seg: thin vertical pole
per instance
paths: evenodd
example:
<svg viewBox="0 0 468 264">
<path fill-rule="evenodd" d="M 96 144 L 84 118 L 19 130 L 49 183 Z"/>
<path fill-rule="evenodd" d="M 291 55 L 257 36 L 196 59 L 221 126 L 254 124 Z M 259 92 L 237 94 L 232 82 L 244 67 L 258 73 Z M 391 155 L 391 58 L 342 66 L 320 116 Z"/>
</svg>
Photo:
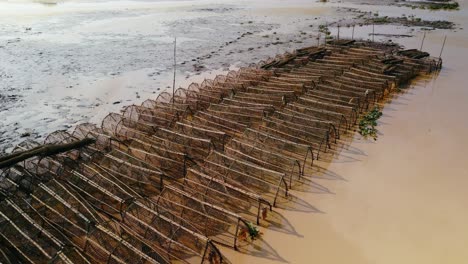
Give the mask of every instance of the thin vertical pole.
<svg viewBox="0 0 468 264">
<path fill-rule="evenodd" d="M 328 32 L 329 32 L 328 25 L 327 21 L 325 21 L 325 29 L 326 31 L 324 35 L 324 45 L 325 47 L 327 43 L 325 42 L 327 42 Z"/>
<path fill-rule="evenodd" d="M 426 32 L 424 32 L 423 38 L 421 43 L 420 50 L 421 52 L 423 47 L 423 46 L 426 35 Z"/>
<path fill-rule="evenodd" d="M 319 33 L 317 37 L 317 47 L 321 46 L 320 45 L 320 40 L 321 34 Z"/>
<path fill-rule="evenodd" d="M 352 40 L 354 40 L 354 35 L 355 25 L 353 25 L 352 30 Z"/>
<path fill-rule="evenodd" d="M 174 58 L 174 62 L 173 69 L 174 67 L 173 80 L 173 85 L 172 98 L 172 102 L 174 106 L 175 100 L 175 88 L 176 72 L 176 42 L 177 44 L 176 40 L 176 36 L 175 38 L 174 45 L 174 55 L 173 60 Z"/>
<path fill-rule="evenodd" d="M 340 27 L 338 24 L 337 29 L 338 29 L 337 34 L 337 40 L 341 39 L 340 38 Z"/>
<path fill-rule="evenodd" d="M 445 36 L 444 39 L 442 47 L 440 52 L 439 59 L 440 59 L 445 45 L 447 36 Z"/>
<path fill-rule="evenodd" d="M 374 37 L 375 33 L 374 28 L 374 22 L 372 25 L 372 40 L 374 43 Z"/>
</svg>

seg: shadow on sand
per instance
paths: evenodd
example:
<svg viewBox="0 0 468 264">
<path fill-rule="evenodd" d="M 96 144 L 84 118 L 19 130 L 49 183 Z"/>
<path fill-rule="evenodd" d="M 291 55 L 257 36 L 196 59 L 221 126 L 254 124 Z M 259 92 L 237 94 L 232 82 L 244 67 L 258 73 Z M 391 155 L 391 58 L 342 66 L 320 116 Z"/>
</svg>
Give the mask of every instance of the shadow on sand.
<svg viewBox="0 0 468 264">
<path fill-rule="evenodd" d="M 289 263 L 289 262 L 279 255 L 277 251 L 267 242 L 261 237 L 257 239 L 254 242 L 247 245 L 238 247 L 238 251 L 239 253 L 262 258 L 268 259 L 274 261 L 278 261 L 284 263 Z"/>
<path fill-rule="evenodd" d="M 324 213 L 324 212 L 312 205 L 306 201 L 291 193 L 284 199 L 278 201 L 276 207 L 282 209 L 292 211 L 302 212 L 309 213 Z"/>
<path fill-rule="evenodd" d="M 269 223 L 268 229 L 287 234 L 292 235 L 299 237 L 304 237 L 298 233 L 295 228 L 290 222 L 287 218 L 286 218 L 279 212 L 275 210 L 271 212 L 270 211 L 267 219 Z"/>
</svg>

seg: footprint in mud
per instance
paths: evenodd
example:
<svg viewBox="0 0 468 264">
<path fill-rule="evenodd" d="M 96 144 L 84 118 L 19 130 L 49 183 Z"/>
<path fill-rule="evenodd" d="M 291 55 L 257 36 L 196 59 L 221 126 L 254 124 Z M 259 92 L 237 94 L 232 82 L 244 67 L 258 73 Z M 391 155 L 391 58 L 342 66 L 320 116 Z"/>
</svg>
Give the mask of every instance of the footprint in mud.
<svg viewBox="0 0 468 264">
<path fill-rule="evenodd" d="M 203 71 L 201 70 L 205 69 L 205 66 L 201 65 L 200 65 L 194 64 L 196 65 L 193 65 L 195 71 L 198 72 Z"/>
</svg>

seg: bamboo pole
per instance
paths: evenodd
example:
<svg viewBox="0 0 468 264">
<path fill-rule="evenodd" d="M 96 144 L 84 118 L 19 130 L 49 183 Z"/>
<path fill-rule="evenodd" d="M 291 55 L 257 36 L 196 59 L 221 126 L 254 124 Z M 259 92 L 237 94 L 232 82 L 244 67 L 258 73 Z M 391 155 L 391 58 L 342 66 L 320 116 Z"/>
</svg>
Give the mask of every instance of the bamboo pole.
<svg viewBox="0 0 468 264">
<path fill-rule="evenodd" d="M 426 35 L 426 32 L 424 32 L 423 38 L 421 43 L 420 50 L 421 52 L 423 47 L 423 46 Z"/>
<path fill-rule="evenodd" d="M 173 78 L 173 82 L 172 97 L 172 102 L 174 106 L 175 100 L 175 87 L 176 71 L 176 47 L 177 41 L 175 36 L 174 45 L 174 57 L 173 55 L 174 64 L 173 68 L 174 68 Z"/>
<path fill-rule="evenodd" d="M 442 47 L 440 52 L 439 59 L 440 59 L 445 45 L 447 36 L 445 36 L 444 39 Z"/>
<path fill-rule="evenodd" d="M 372 23 L 372 39 L 373 43 L 374 41 L 375 32 L 374 23 Z"/>
<path fill-rule="evenodd" d="M 95 142 L 95 139 L 85 138 L 85 139 L 65 144 L 50 144 L 44 145 L 25 151 L 14 153 L 0 158 L 0 169 L 8 167 L 25 160 L 35 156 L 40 156 L 44 157 L 58 154 L 79 148 L 84 147 L 91 144 Z"/>
</svg>

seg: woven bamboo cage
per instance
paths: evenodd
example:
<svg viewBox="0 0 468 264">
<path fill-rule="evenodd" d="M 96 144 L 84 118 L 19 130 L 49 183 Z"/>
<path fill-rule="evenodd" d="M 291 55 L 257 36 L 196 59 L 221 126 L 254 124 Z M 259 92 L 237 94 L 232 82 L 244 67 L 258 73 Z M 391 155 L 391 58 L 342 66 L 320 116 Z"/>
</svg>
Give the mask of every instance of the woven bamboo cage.
<svg viewBox="0 0 468 264">
<path fill-rule="evenodd" d="M 221 173 L 223 176 L 246 186 L 247 189 L 256 190 L 256 192 L 265 194 L 265 199 L 272 204 L 275 205 L 278 199 L 282 197 L 286 197 L 288 193 L 288 186 L 285 174 L 271 170 L 265 168 L 244 160 L 222 153 L 215 151 L 213 151 L 203 165 L 203 171 L 208 172 Z"/>
<path fill-rule="evenodd" d="M 274 151 L 281 154 L 294 159 L 296 161 L 300 162 L 301 166 L 301 172 L 304 173 L 306 166 L 310 167 L 313 165 L 314 155 L 314 148 L 310 145 L 302 144 L 279 137 L 275 136 L 272 134 L 263 132 L 263 131 L 251 129 L 247 129 L 244 134 L 242 139 L 253 144 L 262 144 L 263 148 L 270 151 Z"/>
<path fill-rule="evenodd" d="M 215 200 L 186 186 L 166 186 L 159 196 L 153 199 L 159 207 L 159 211 L 163 208 L 181 219 L 186 219 L 191 224 L 186 227 L 193 231 L 203 235 L 209 238 L 214 242 L 227 246 L 237 248 L 239 243 L 244 243 L 247 241 L 238 241 L 239 229 L 247 229 L 246 222 L 243 217 L 225 208 Z"/>
<path fill-rule="evenodd" d="M 87 123 L 79 125 L 71 132 L 57 131 L 47 136 L 43 144 L 69 145 L 91 137 L 94 143 L 50 156 L 35 156 L 0 170 L 0 258 L 1 263 L 68 263 L 72 262 L 85 263 L 229 263 L 215 245 L 220 244 L 241 250 L 250 243 L 245 237 L 252 223 L 275 222 L 267 213 L 280 204 L 291 202 L 288 192 L 312 177 L 314 160 L 334 145 L 343 133 L 351 129 L 360 115 L 396 86 L 409 80 L 422 71 L 431 71 L 442 63 L 431 58 L 413 59 L 410 51 L 406 57 L 394 52 L 398 47 L 350 41 L 335 41 L 323 48 L 310 47 L 281 55 L 253 66 L 242 68 L 176 90 L 174 94 L 162 92 L 154 99 L 148 99 L 140 105 L 127 106 L 120 114 L 112 113 L 104 118 L 100 127 Z M 42 145 L 27 139 L 13 150 L 17 154 Z"/>
<path fill-rule="evenodd" d="M 203 196 L 204 201 L 209 202 L 248 219 L 256 221 L 259 225 L 261 218 L 260 213 L 267 209 L 272 210 L 272 204 L 260 195 L 255 192 L 250 190 L 238 182 L 232 181 L 222 173 L 205 167 L 198 169 L 190 168 L 187 173 L 184 181 L 184 185 L 195 191 Z"/>
<path fill-rule="evenodd" d="M 210 140 L 216 150 L 223 150 L 226 143 L 228 139 L 228 135 L 226 133 L 208 126 L 205 126 L 201 124 L 188 121 L 183 122 L 177 122 L 175 126 L 176 129 L 186 135 L 190 135 L 201 138 L 204 137 Z"/>
<path fill-rule="evenodd" d="M 103 119 L 101 127 L 105 132 L 117 137 L 122 137 L 123 139 L 127 139 L 132 136 L 137 136 L 132 133 L 133 132 L 137 134 L 140 133 L 149 134 L 149 135 L 153 134 L 156 129 L 157 131 L 157 126 L 140 120 L 140 122 L 126 118 L 121 115 L 115 113 L 111 113 Z"/>
<path fill-rule="evenodd" d="M 30 215 L 22 208 L 28 208 L 25 210 L 31 210 L 27 201 L 23 200 L 14 201 L 10 199 L 6 199 L 0 203 L 0 240 L 3 247 L 13 253 L 13 257 L 5 257 L 3 261 L 7 262 L 17 261 L 23 263 L 73 263 L 91 263 L 73 247 L 65 248 L 65 244 L 46 229 L 32 219 Z"/>
<path fill-rule="evenodd" d="M 150 124 L 152 125 L 164 127 L 170 127 L 176 122 L 180 119 L 179 113 L 178 113 L 177 109 L 173 109 L 169 107 L 150 108 L 142 106 L 133 105 L 126 107 L 123 111 L 123 118 L 131 120 L 140 123 Z"/>
</svg>

